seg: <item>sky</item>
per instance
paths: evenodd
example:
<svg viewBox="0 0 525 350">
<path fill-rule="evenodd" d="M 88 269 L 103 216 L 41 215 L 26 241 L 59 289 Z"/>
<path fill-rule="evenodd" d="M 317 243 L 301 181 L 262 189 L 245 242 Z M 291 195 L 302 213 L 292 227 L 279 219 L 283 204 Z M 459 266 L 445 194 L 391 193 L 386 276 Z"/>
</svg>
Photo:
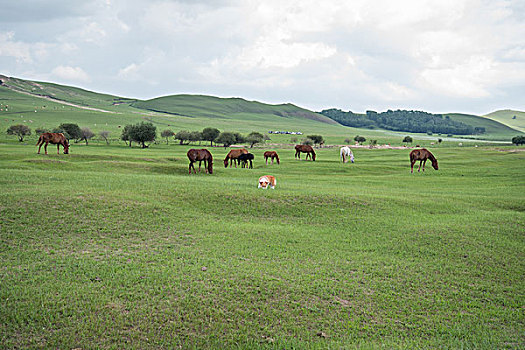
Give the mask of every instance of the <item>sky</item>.
<svg viewBox="0 0 525 350">
<path fill-rule="evenodd" d="M 25 79 L 71 85 L 93 91 L 131 98 L 146 99 L 175 94 L 200 94 L 224 97 L 237 97 L 273 104 L 290 103 L 316 111 L 333 108 L 356 112 L 408 109 L 440 113 L 454 112 L 484 114 L 501 109 L 525 110 L 525 0 L 180 0 L 0 0 L 0 74 Z"/>
</svg>

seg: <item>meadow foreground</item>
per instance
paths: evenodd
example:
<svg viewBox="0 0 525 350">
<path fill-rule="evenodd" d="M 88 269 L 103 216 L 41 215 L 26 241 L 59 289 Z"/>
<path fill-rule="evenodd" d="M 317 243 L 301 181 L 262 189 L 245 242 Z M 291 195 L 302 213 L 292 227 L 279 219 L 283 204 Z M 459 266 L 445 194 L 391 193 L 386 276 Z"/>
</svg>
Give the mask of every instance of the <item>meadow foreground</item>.
<svg viewBox="0 0 525 350">
<path fill-rule="evenodd" d="M 411 174 L 408 150 L 380 149 L 354 149 L 355 163 L 340 163 L 338 149 L 318 149 L 316 162 L 294 160 L 294 149 L 279 150 L 280 165 L 264 165 L 263 149 L 254 149 L 254 169 L 224 168 L 222 161 L 229 149 L 210 147 L 214 160 L 213 175 L 188 175 L 187 147 L 159 145 L 146 150 L 115 146 L 73 146 L 69 154 L 37 154 L 34 145 L 0 144 L 0 277 L 0 348 L 279 348 L 415 348 L 524 348 L 525 201 L 525 152 L 516 152 L 516 148 L 432 148 L 439 163 L 438 172 L 428 165 L 425 172 Z M 257 189 L 260 175 L 273 174 L 279 181 L 274 191 Z"/>
</svg>

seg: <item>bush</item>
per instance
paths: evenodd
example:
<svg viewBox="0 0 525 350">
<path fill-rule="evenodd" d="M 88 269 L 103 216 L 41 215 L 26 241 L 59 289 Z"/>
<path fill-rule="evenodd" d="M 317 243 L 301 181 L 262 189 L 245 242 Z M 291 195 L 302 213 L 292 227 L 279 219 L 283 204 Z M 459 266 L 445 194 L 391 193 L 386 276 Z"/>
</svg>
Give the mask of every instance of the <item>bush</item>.
<svg viewBox="0 0 525 350">
<path fill-rule="evenodd" d="M 402 142 L 405 143 L 412 143 L 413 141 L 412 137 L 408 136 L 405 136 Z"/>
<path fill-rule="evenodd" d="M 77 124 L 69 123 L 62 123 L 64 124 L 60 124 L 58 128 L 53 131 L 55 132 L 59 132 L 64 133 L 67 139 L 81 140 L 83 138 L 82 131 L 78 125 Z"/>
<path fill-rule="evenodd" d="M 518 146 L 521 145 L 525 144 L 525 136 L 517 136 L 512 138 L 512 143 Z"/>
<path fill-rule="evenodd" d="M 302 144 L 305 145 L 309 145 L 311 146 L 315 143 L 314 142 L 313 140 L 309 138 L 305 138 L 304 140 L 303 138 Z"/>
<path fill-rule="evenodd" d="M 362 136 L 357 135 L 357 136 L 354 137 L 354 141 L 359 142 L 357 143 L 361 144 L 366 141 L 366 138 Z"/>
</svg>

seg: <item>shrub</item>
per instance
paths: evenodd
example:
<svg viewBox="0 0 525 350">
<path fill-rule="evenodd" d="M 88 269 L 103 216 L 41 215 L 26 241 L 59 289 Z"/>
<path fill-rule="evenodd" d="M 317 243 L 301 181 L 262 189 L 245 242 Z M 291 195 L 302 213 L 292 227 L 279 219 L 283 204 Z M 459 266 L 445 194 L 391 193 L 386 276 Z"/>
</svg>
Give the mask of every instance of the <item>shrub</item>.
<svg viewBox="0 0 525 350">
<path fill-rule="evenodd" d="M 518 145 L 522 145 L 525 144 L 525 136 L 517 136 L 512 138 L 512 143 L 518 146 Z"/>
</svg>

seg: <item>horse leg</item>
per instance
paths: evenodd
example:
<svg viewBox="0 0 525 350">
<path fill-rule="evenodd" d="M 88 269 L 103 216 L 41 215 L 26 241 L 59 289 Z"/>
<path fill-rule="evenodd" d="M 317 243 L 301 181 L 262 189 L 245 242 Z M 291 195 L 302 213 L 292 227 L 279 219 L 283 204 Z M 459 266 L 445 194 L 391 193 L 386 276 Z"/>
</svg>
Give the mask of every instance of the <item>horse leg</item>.
<svg viewBox="0 0 525 350">
<path fill-rule="evenodd" d="M 419 173 L 422 165 L 422 160 L 420 160 L 419 169 L 418 167 L 418 171 Z"/>
<path fill-rule="evenodd" d="M 40 151 L 43 144 L 43 141 L 41 144 L 39 140 L 39 144 L 36 145 L 40 147 L 39 148 L 37 154 L 40 154 Z"/>
<path fill-rule="evenodd" d="M 427 160 L 426 158 L 423 162 L 423 169 L 422 169 L 424 173 L 425 169 L 425 165 Z"/>
<path fill-rule="evenodd" d="M 190 160 L 189 167 L 189 174 L 191 174 L 191 170 L 193 162 L 191 161 Z"/>
<path fill-rule="evenodd" d="M 415 160 L 411 160 L 411 173 L 413 173 L 413 167 L 415 163 Z"/>
<path fill-rule="evenodd" d="M 251 158 L 250 161 L 250 169 L 253 169 L 253 164 Z"/>
<path fill-rule="evenodd" d="M 45 150 L 45 154 L 47 155 L 48 154 L 47 151 L 48 142 L 46 142 L 44 146 Z"/>
<path fill-rule="evenodd" d="M 272 155 L 271 160 L 271 165 L 273 165 L 274 161 L 275 156 L 274 158 Z"/>
<path fill-rule="evenodd" d="M 268 157 L 265 156 L 265 160 L 267 166 L 268 163 Z M 273 162 L 273 157 L 272 160 Z"/>
<path fill-rule="evenodd" d="M 60 144 L 57 144 L 57 154 L 61 154 L 59 152 L 59 148 Z"/>
</svg>

